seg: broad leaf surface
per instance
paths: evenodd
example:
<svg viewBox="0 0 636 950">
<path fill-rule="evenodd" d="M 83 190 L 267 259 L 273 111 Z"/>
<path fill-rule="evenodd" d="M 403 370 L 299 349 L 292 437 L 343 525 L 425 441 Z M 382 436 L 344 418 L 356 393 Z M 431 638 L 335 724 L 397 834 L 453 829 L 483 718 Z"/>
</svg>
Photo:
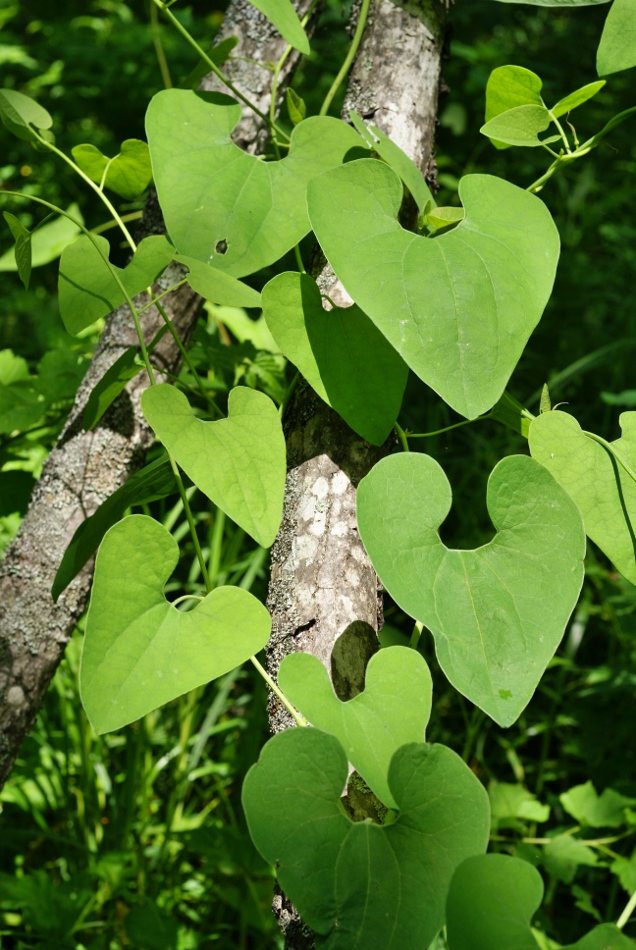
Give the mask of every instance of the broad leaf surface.
<svg viewBox="0 0 636 950">
<path fill-rule="evenodd" d="M 62 253 L 58 284 L 60 313 L 67 331 L 74 336 L 100 318 L 107 315 L 125 302 L 125 296 L 101 253 L 86 235 L 82 235 L 76 242 L 66 247 Z M 150 236 L 141 241 L 130 263 L 123 269 L 113 266 L 131 298 L 151 285 L 166 267 L 171 255 L 170 245 L 164 236 Z M 109 242 L 104 238 L 96 235 L 95 239 L 107 259 L 109 254 Z"/>
<path fill-rule="evenodd" d="M 47 111 L 31 98 L 13 89 L 0 89 L 0 118 L 7 130 L 21 139 L 28 141 L 38 141 L 31 126 L 41 131 L 50 129 L 53 123 L 52 117 Z"/>
<path fill-rule="evenodd" d="M 454 870 L 465 858 L 485 851 L 488 842 L 489 810 L 485 790 L 459 757 L 445 746 L 417 744 L 404 745 L 394 754 L 389 771 L 389 787 L 400 809 L 396 822 L 381 827 L 370 822 L 352 823 L 338 803 L 347 778 L 347 756 L 336 738 L 314 728 L 288 730 L 268 741 L 257 763 L 250 769 L 243 787 L 243 804 L 252 838 L 261 855 L 277 868 L 278 881 L 307 924 L 321 936 L 321 946 L 329 950 L 421 950 L 431 942 L 444 921 L 444 900 Z"/>
<path fill-rule="evenodd" d="M 335 694 L 325 666 L 314 656 L 304 653 L 292 653 L 283 660 L 279 670 L 279 684 L 287 697 L 314 726 L 335 736 L 344 748 L 347 758 L 382 802 L 390 808 L 399 807 L 388 786 L 388 776 L 391 759 L 399 747 L 413 742 L 422 743 L 430 715 L 432 696 L 432 680 L 426 663 L 417 650 L 396 646 L 383 649 L 372 657 L 367 666 L 364 691 L 347 702 L 342 702 Z"/>
<path fill-rule="evenodd" d="M 59 216 L 36 230 L 32 234 L 32 267 L 37 267 L 48 263 L 59 257 L 65 247 L 77 237 L 81 229 L 65 216 Z M 16 271 L 17 267 L 13 247 L 0 257 L 0 272 Z M 75 204 L 71 204 L 68 208 L 68 213 L 77 220 L 83 223 L 83 219 L 79 207 Z"/>
<path fill-rule="evenodd" d="M 414 372 L 461 414 L 473 419 L 496 404 L 551 294 L 559 253 L 559 237 L 550 213 L 540 200 L 515 186 L 491 176 L 469 175 L 460 182 L 459 191 L 466 213 L 465 219 L 451 231 L 432 240 L 404 230 L 397 219 L 402 199 L 402 182 L 384 162 L 361 159 L 326 173 L 308 183 L 308 204 L 312 226 L 329 261 L 350 295 L 383 333 Z"/>
<path fill-rule="evenodd" d="M 279 32 L 287 41 L 291 45 L 305 55 L 309 55 L 311 51 L 308 40 L 297 14 L 290 0 L 249 0 L 252 4 L 271 21 Z"/>
<path fill-rule="evenodd" d="M 24 226 L 16 216 L 9 212 L 5 211 L 3 215 L 15 240 L 14 252 L 16 265 L 19 276 L 26 289 L 28 289 L 32 266 L 32 235 Z"/>
<path fill-rule="evenodd" d="M 173 254 L 174 260 L 185 265 L 188 269 L 187 280 L 194 291 L 217 305 L 235 307 L 261 307 L 261 295 L 255 290 L 219 268 L 208 265 L 196 259 L 178 254 Z"/>
<path fill-rule="evenodd" d="M 578 508 L 546 469 L 526 456 L 509 456 L 497 464 L 488 481 L 487 507 L 497 534 L 491 542 L 474 550 L 450 550 L 442 543 L 438 531 L 451 507 L 452 495 L 448 479 L 435 459 L 422 454 L 404 453 L 381 460 L 360 484 L 357 494 L 357 516 L 361 538 L 380 579 L 401 608 L 432 630 L 441 667 L 453 686 L 504 727 L 512 724 L 526 706 L 561 638 L 582 586 L 585 538 Z"/>
<path fill-rule="evenodd" d="M 636 66 L 636 0 L 614 0 L 606 21 L 597 55 L 597 71 L 601 76 L 610 74 Z"/>
<path fill-rule="evenodd" d="M 548 469 L 576 502 L 582 514 L 587 535 L 594 541 L 628 580 L 636 585 L 636 483 L 603 446 L 589 438 L 583 433 L 577 420 L 566 412 L 557 410 L 542 414 L 530 424 L 529 443 L 532 455 Z M 623 436 L 611 443 L 632 469 L 636 471 L 636 412 L 624 412 L 619 416 Z"/>
<path fill-rule="evenodd" d="M 178 563 L 179 551 L 177 543 L 161 524 L 144 515 L 132 515 L 111 528 L 103 540 L 98 553 L 87 621 L 80 671 L 80 691 L 83 705 L 94 729 L 99 734 L 118 729 L 165 703 L 229 671 L 260 650 L 267 642 L 271 628 L 271 620 L 265 607 L 247 591 L 230 586 L 214 589 L 191 611 L 181 612 L 164 598 L 163 587 Z"/>
<path fill-rule="evenodd" d="M 539 139 L 538 134 L 546 130 L 551 122 L 550 114 L 546 106 L 530 105 L 522 105 L 502 113 L 486 123 L 480 131 L 489 138 L 508 145 L 532 147 L 542 147 L 544 142 L 552 141 L 553 137 L 543 140 Z"/>
<path fill-rule="evenodd" d="M 542 81 L 539 76 L 530 70 L 514 65 L 507 65 L 496 68 L 491 72 L 486 89 L 486 104 L 485 117 L 486 123 L 503 113 L 520 106 L 531 105 L 538 107 L 545 106 L 541 97 Z M 491 140 L 493 145 L 501 150 L 511 146 L 503 141 Z"/>
<path fill-rule="evenodd" d="M 262 546 L 269 547 L 273 542 L 281 522 L 286 470 L 286 448 L 279 412 L 270 398 L 264 394 L 244 387 L 236 387 L 229 395 L 227 419 L 206 423 L 195 416 L 185 395 L 167 383 L 147 389 L 142 395 L 142 406 L 145 416 L 157 436 L 198 488 Z"/>
<path fill-rule="evenodd" d="M 399 413 L 408 373 L 408 367 L 382 334 L 358 306 L 324 310 L 319 288 L 311 276 L 285 272 L 272 279 L 263 290 L 263 311 L 268 327 L 281 350 L 297 367 L 321 398 L 337 412 L 361 436 L 376 445 L 381 445 L 389 435 Z"/>
<path fill-rule="evenodd" d="M 125 199 L 132 200 L 143 193 L 152 179 L 152 170 L 148 146 L 145 142 L 137 139 L 128 139 L 122 142 L 120 153 L 112 159 L 104 156 L 98 148 L 91 144 L 82 144 L 72 148 L 72 154 L 77 164 L 92 180 L 100 185 L 106 170 L 104 185 Z"/>
<path fill-rule="evenodd" d="M 499 854 L 489 854 L 469 858 L 456 871 L 451 882 L 447 902 L 447 931 L 450 950 L 539 950 L 530 928 L 532 920 L 542 901 L 544 888 L 541 876 L 533 866 L 525 861 Z"/>
<path fill-rule="evenodd" d="M 146 126 L 156 186 L 170 237 L 180 253 L 214 265 L 236 277 L 245 276 L 273 263 L 300 241 L 310 229 L 305 200 L 307 182 L 317 175 L 340 164 L 350 149 L 366 145 L 353 129 L 342 121 L 328 117 L 311 117 L 294 127 L 288 156 L 279 161 L 267 162 L 246 153 L 232 142 L 231 134 L 242 113 L 240 105 L 228 97 L 174 89 L 161 91 L 153 98 L 147 111 Z"/>
<path fill-rule="evenodd" d="M 562 950 L 636 950 L 636 943 L 625 935 L 614 924 L 601 924 L 593 929 L 590 933 L 580 940 L 575 944 L 562 948 Z"/>
<path fill-rule="evenodd" d="M 177 491 L 177 487 L 172 469 L 167 458 L 157 460 L 133 475 L 116 491 L 105 500 L 94 513 L 84 520 L 76 530 L 65 552 L 55 577 L 51 592 L 54 602 L 58 599 L 63 590 L 67 587 L 97 550 L 106 532 L 123 517 L 127 509 L 134 505 L 141 505 L 167 496 Z"/>
</svg>

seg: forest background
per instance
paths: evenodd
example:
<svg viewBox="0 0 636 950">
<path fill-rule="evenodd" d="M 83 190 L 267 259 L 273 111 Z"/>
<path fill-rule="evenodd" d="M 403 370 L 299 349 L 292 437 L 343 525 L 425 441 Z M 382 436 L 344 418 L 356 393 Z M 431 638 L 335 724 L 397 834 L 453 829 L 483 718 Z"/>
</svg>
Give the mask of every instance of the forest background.
<svg viewBox="0 0 636 950">
<path fill-rule="evenodd" d="M 240 806 L 240 784 L 267 736 L 265 687 L 250 668 L 232 673 L 115 734 L 96 738 L 85 719 L 77 693 L 79 629 L 50 688 L 44 707 L 0 798 L 0 945 L 4 948 L 184 950 L 188 948 L 271 948 L 283 946 L 270 910 L 274 876 L 249 842 Z M 636 802 L 595 820 L 568 805 L 567 790 L 588 782 L 636 800 L 634 721 L 636 709 L 636 592 L 589 543 L 583 594 L 563 643 L 529 706 L 513 728 L 502 730 L 453 690 L 438 671 L 430 640 L 420 646 L 434 674 L 435 704 L 428 736 L 455 749 L 489 788 L 494 815 L 492 848 L 522 857 L 541 868 L 547 895 L 537 919 L 547 949 L 575 940 L 597 920 L 615 920 L 636 885 Z M 535 412 L 546 380 L 554 402 L 566 401 L 585 428 L 616 439 L 619 411 L 636 407 L 636 210 L 633 199 L 636 152 L 633 125 L 624 124 L 579 166 L 554 177 L 542 194 L 557 223 L 564 247 L 553 297 L 510 382 L 509 391 Z M 0 83 L 36 98 L 54 116 L 58 146 L 65 150 L 87 141 L 113 156 L 125 138 L 142 138 L 147 101 L 168 81 L 193 87 L 200 73 L 195 55 L 178 34 L 157 23 L 142 0 L 57 0 L 0 0 Z M 606 6 L 561 11 L 473 0 L 458 0 L 453 9 L 436 148 L 440 205 L 457 204 L 457 180 L 468 172 L 488 172 L 525 186 L 543 172 L 546 159 L 531 148 L 497 152 L 478 131 L 483 122 L 485 85 L 492 69 L 513 62 L 541 75 L 549 102 L 595 79 L 595 55 Z M 56 263 L 42 265 L 27 291 L 13 271 L 11 237 L 7 228 L 0 235 L 0 389 L 25 374 L 42 398 L 20 432 L 0 418 L 0 557 L 19 526 L 31 488 L 60 430 L 98 338 L 94 327 L 77 339 L 64 332 L 56 304 Z M 528 451 L 523 439 L 489 419 L 426 440 L 425 450 L 440 461 L 453 484 L 454 510 L 441 531 L 447 545 L 481 545 L 494 534 L 484 505 L 487 476 L 502 455 Z M 220 394 L 241 380 L 279 399 L 292 373 L 254 313 L 210 307 L 204 311 L 193 352 Z M 90 228 L 105 219 L 96 197 L 54 158 L 4 134 L 0 156 L 0 188 L 26 191 L 65 208 L 74 201 Z M 265 599 L 268 555 L 196 493 L 192 502 L 215 583 L 238 583 Z M 328 0 L 311 48 L 292 84 L 315 115 L 347 51 L 350 4 Z M 584 138 L 633 102 L 633 71 L 616 74 L 576 118 Z M 399 422 L 414 431 L 433 431 L 460 418 L 422 386 L 408 386 Z M 172 499 L 151 509 L 186 547 L 173 587 L 186 591 L 199 580 L 182 507 Z M 205 0 L 173 8 L 204 49 L 211 47 L 225 12 Z M 386 598 L 384 642 L 404 642 L 413 623 Z M 27 226 L 37 223 L 31 207 L 11 205 L 0 196 L 0 208 L 11 208 Z M 135 224 L 144 198 L 117 206 Z M 125 250 L 114 244 L 112 260 L 123 265 Z M 330 110 L 338 116 L 343 89 Z"/>
</svg>

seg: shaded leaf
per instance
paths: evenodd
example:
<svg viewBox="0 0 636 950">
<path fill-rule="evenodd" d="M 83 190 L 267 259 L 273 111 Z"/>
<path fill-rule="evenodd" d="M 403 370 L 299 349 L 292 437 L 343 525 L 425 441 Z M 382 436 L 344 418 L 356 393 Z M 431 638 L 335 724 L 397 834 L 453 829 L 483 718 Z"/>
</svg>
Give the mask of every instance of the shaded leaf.
<svg viewBox="0 0 636 950">
<path fill-rule="evenodd" d="M 80 233 L 79 227 L 66 216 L 60 216 L 43 225 L 32 232 L 31 238 L 32 252 L 32 268 L 44 265 L 59 257 L 65 247 L 73 241 Z M 0 257 L 0 272 L 16 271 L 17 267 L 13 247 Z M 68 213 L 77 220 L 83 223 L 83 218 L 77 204 L 71 204 L 68 209 Z"/>
<path fill-rule="evenodd" d="M 229 36 L 217 44 L 212 46 L 207 52 L 207 56 L 216 66 L 222 66 L 229 58 L 233 49 L 238 45 L 239 41 L 238 37 L 234 36 Z M 197 90 L 199 87 L 202 79 L 209 74 L 210 70 L 208 63 L 201 58 L 195 67 L 182 82 L 179 83 L 178 88 Z"/>
<path fill-rule="evenodd" d="M 636 66 L 636 0 L 614 0 L 608 14 L 601 38 L 597 56 L 597 72 L 602 76 L 610 74 Z"/>
<path fill-rule="evenodd" d="M 491 812 L 493 824 L 492 829 L 495 833 L 499 827 L 510 827 L 515 828 L 519 826 L 519 820 L 540 823 L 546 822 L 550 815 L 550 807 L 539 802 L 534 794 L 521 785 L 492 781 L 488 789 L 491 806 Z"/>
<path fill-rule="evenodd" d="M 465 216 L 465 212 L 463 208 L 449 207 L 437 207 L 426 214 L 426 220 L 427 224 L 437 229 L 443 228 L 458 223 L 463 220 Z"/>
<path fill-rule="evenodd" d="M 380 579 L 401 608 L 431 629 L 441 667 L 453 686 L 504 727 L 512 724 L 526 706 L 561 639 L 582 585 L 585 542 L 579 510 L 547 470 L 526 456 L 511 456 L 500 461 L 488 479 L 487 508 L 497 533 L 491 542 L 473 551 L 449 550 L 439 538 L 439 528 L 451 508 L 451 489 L 443 470 L 433 458 L 418 453 L 404 453 L 381 460 L 358 486 L 357 515 L 361 538 Z"/>
<path fill-rule="evenodd" d="M 573 881 L 578 867 L 582 865 L 592 867 L 596 866 L 598 862 L 594 851 L 579 839 L 564 834 L 551 839 L 550 843 L 546 845 L 543 851 L 543 863 L 547 871 L 558 880 L 568 883 Z"/>
<path fill-rule="evenodd" d="M 32 234 L 25 228 L 17 217 L 9 212 L 5 211 L 3 215 L 12 233 L 15 240 L 14 252 L 16 265 L 19 276 L 23 283 L 26 289 L 28 289 L 32 266 Z"/>
<path fill-rule="evenodd" d="M 195 292 L 216 304 L 233 307 L 261 307 L 261 297 L 260 293 L 219 268 L 209 265 L 190 257 L 174 254 L 174 260 L 188 267 L 187 281 Z"/>
<path fill-rule="evenodd" d="M 613 924 L 603 924 L 594 928 L 590 933 L 573 945 L 569 945 L 561 950 L 635 950 L 636 943 L 627 937 Z"/>
<path fill-rule="evenodd" d="M 290 0 L 249 0 L 253 5 L 270 20 L 279 32 L 288 43 L 305 55 L 309 55 L 311 51 L 307 37 L 295 9 Z"/>
<path fill-rule="evenodd" d="M 617 828 L 626 825 L 625 808 L 636 805 L 636 800 L 624 796 L 610 788 L 606 788 L 599 797 L 592 782 L 588 782 L 574 787 L 559 796 L 563 808 L 580 824 L 598 828 L 606 827 Z"/>
<path fill-rule="evenodd" d="M 96 425 L 113 402 L 129 382 L 144 368 L 144 364 L 139 361 L 139 348 L 134 346 L 127 348 L 121 356 L 110 367 L 92 390 L 87 401 L 82 418 L 82 425 L 86 432 Z"/>
<path fill-rule="evenodd" d="M 621 885 L 630 896 L 636 891 L 636 852 L 629 858 L 621 856 L 614 859 L 610 865 L 610 870 L 618 879 Z"/>
<path fill-rule="evenodd" d="M 178 932 L 178 921 L 161 913 L 153 901 L 148 900 L 143 904 L 134 905 L 124 919 L 124 925 L 127 936 L 134 946 L 141 950 L 172 950 L 177 946 Z"/>
<path fill-rule="evenodd" d="M 216 588 L 188 612 L 181 612 L 164 598 L 163 587 L 179 561 L 178 544 L 161 524 L 144 515 L 133 515 L 113 526 L 103 538 L 97 557 L 80 669 L 80 695 L 88 717 L 97 734 L 116 730 L 169 701 L 228 672 L 264 647 L 271 631 L 271 620 L 265 607 L 248 591 L 229 586 Z"/>
</svg>

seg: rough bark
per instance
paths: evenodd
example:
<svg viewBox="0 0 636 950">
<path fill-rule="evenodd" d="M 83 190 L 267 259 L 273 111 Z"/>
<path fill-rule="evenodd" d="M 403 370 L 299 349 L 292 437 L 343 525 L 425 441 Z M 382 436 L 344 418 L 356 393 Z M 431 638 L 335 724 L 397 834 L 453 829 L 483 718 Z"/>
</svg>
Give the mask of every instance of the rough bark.
<svg viewBox="0 0 636 950">
<path fill-rule="evenodd" d="M 283 521 L 273 549 L 268 605 L 273 617 L 273 633 L 267 649 L 268 670 L 275 678 L 282 658 L 294 650 L 313 653 L 331 670 L 330 656 L 337 638 L 357 620 L 378 631 L 383 620 L 379 582 L 360 541 L 355 514 L 355 493 L 358 482 L 391 447 L 391 439 L 379 449 L 360 438 L 304 383 L 299 386 L 287 412 L 285 425 L 288 453 L 288 471 Z M 400 7 L 389 0 L 375 0 L 349 80 L 343 113 L 346 118 L 351 107 L 378 126 L 409 155 L 426 175 L 431 168 L 446 12 L 446 0 L 426 0 Z M 313 936 L 284 895 L 276 894 L 273 907 L 285 936 L 285 950 L 307 950 L 313 946 Z M 324 260 L 312 269 L 322 289 L 341 307 L 352 302 Z M 273 695 L 270 699 L 270 723 L 273 733 L 293 725 L 293 720 Z"/>
<path fill-rule="evenodd" d="M 49 591 L 64 551 L 78 525 L 142 465 L 153 438 L 140 410 L 140 397 L 149 380 L 144 372 L 134 379 L 91 433 L 82 431 L 81 418 L 90 391 L 125 348 L 137 342 L 129 309 L 124 306 L 110 316 L 62 434 L 46 462 L 21 529 L 8 549 L 0 570 L 0 789 L 8 776 L 20 746 L 32 726 L 49 683 L 63 655 L 64 649 L 86 606 L 92 579 L 92 563 L 87 566 L 54 605 Z M 219 40 L 234 34 L 241 40 L 234 53 L 256 62 L 232 60 L 224 68 L 233 83 L 265 113 L 269 107 L 271 72 L 256 64 L 279 60 L 287 45 L 266 19 L 245 0 L 232 0 Z M 197 322 L 201 301 L 186 285 L 163 302 L 182 339 L 187 342 Z M 254 154 L 261 150 L 268 134 L 261 121 L 246 107 L 235 137 L 237 144 Z M 165 335 L 152 357 L 159 370 L 175 371 L 179 365 L 179 352 L 170 335 Z M 155 195 L 150 197 L 141 227 L 142 236 L 164 230 Z M 300 58 L 295 52 L 288 57 L 280 76 L 278 91 L 281 99 Z M 151 339 L 162 323 L 154 307 L 142 317 L 146 340 Z M 224 89 L 213 75 L 202 81 L 204 89 Z M 309 7 L 310 0 L 301 0 L 297 5 L 301 17 Z M 167 275 L 159 283 L 160 292 L 169 286 Z"/>
</svg>

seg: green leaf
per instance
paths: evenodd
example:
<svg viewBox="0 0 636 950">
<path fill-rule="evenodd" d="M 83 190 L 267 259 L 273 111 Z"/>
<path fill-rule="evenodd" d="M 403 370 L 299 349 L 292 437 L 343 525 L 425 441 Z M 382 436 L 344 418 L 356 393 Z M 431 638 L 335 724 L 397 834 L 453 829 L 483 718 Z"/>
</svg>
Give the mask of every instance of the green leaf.
<svg viewBox="0 0 636 950">
<path fill-rule="evenodd" d="M 16 512 L 25 515 L 36 480 L 29 472 L 18 470 L 0 471 L 0 517 L 5 517 Z"/>
<path fill-rule="evenodd" d="M 606 84 L 606 80 L 603 80 L 588 84 L 580 88 L 555 104 L 550 111 L 557 119 L 583 104 L 595 96 Z"/>
<path fill-rule="evenodd" d="M 394 172 L 382 162 L 362 159 L 330 171 L 308 183 L 308 204 L 312 225 L 323 250 L 349 294 L 389 340 L 412 370 L 458 412 L 472 419 L 491 408 L 499 398 L 550 296 L 559 254 L 559 238 L 553 221 L 543 202 L 514 185 L 490 176 L 469 175 L 460 182 L 460 193 L 467 217 L 453 230 L 432 240 L 404 230 L 397 219 L 402 199 L 402 184 Z"/>
<path fill-rule="evenodd" d="M 388 775 L 391 759 L 399 747 L 413 742 L 422 743 L 430 715 L 432 696 L 432 683 L 429 670 L 422 656 L 412 649 L 398 646 L 383 649 L 372 657 L 367 667 L 364 691 L 347 702 L 343 702 L 336 696 L 325 666 L 314 656 L 304 653 L 292 653 L 283 660 L 279 672 L 279 685 L 287 697 L 314 726 L 335 736 L 344 748 L 347 758 L 382 802 L 393 810 L 398 807 L 388 785 Z"/>
<path fill-rule="evenodd" d="M 107 315 L 125 302 L 125 297 L 102 254 L 108 258 L 110 246 L 107 240 L 99 235 L 94 238 L 101 249 L 101 254 L 87 235 L 82 235 L 76 242 L 66 247 L 62 253 L 58 284 L 60 313 L 67 331 L 74 336 L 100 318 Z M 164 270 L 172 256 L 172 249 L 164 236 L 157 235 L 145 238 L 139 245 L 130 263 L 123 269 L 113 266 L 131 298 L 151 285 Z"/>
<path fill-rule="evenodd" d="M 614 924 L 602 924 L 596 927 L 587 935 L 575 944 L 562 948 L 562 950 L 635 950 L 636 943 L 627 937 Z"/>
<path fill-rule="evenodd" d="M 286 103 L 288 112 L 291 122 L 295 125 L 299 124 L 306 116 L 306 105 L 303 99 L 289 86 L 286 92 Z"/>
<path fill-rule="evenodd" d="M 545 106 L 541 97 L 542 81 L 535 73 L 522 67 L 507 64 L 492 71 L 486 87 L 486 108 L 485 117 L 486 123 L 503 113 L 520 106 L 526 105 Z M 491 140 L 493 145 L 500 150 L 511 146 L 501 141 Z"/>
<path fill-rule="evenodd" d="M 124 352 L 112 365 L 92 390 L 87 401 L 83 414 L 82 423 L 84 430 L 88 431 L 96 425 L 113 402 L 126 386 L 145 366 L 139 360 L 139 347 L 132 346 L 127 348 Z"/>
<path fill-rule="evenodd" d="M 526 706 L 558 644 L 582 586 L 585 542 L 579 510 L 547 470 L 526 456 L 510 456 L 499 462 L 488 479 L 487 508 L 497 533 L 492 542 L 472 551 L 450 550 L 441 541 L 438 530 L 451 508 L 451 489 L 443 470 L 433 458 L 418 453 L 404 453 L 381 460 L 358 486 L 357 515 L 361 538 L 380 579 L 400 607 L 432 630 L 441 667 L 453 686 L 505 728 L 513 723 Z"/>
<path fill-rule="evenodd" d="M 18 273 L 26 289 L 28 289 L 32 266 L 32 234 L 25 228 L 17 217 L 9 212 L 4 211 L 3 215 L 12 233 L 15 240 L 14 252 L 16 265 Z"/>
<path fill-rule="evenodd" d="M 104 185 L 127 200 L 132 200 L 144 192 L 152 179 L 152 170 L 148 146 L 145 142 L 137 139 L 128 139 L 122 142 L 120 153 L 112 159 L 104 156 L 98 148 L 91 144 L 83 144 L 73 147 L 72 154 L 76 163 L 92 181 L 101 184 L 104 174 L 107 169 Z"/>
<path fill-rule="evenodd" d="M 198 488 L 263 547 L 268 547 L 273 543 L 281 521 L 286 472 L 286 447 L 279 413 L 270 397 L 242 386 L 233 389 L 229 397 L 227 419 L 206 423 L 194 415 L 185 395 L 167 383 L 148 388 L 142 395 L 142 408 L 151 427 L 169 452 Z"/>
<path fill-rule="evenodd" d="M 221 66 L 228 60 L 233 49 L 238 45 L 239 41 L 238 37 L 234 36 L 230 36 L 207 50 L 207 56 L 216 66 Z M 201 58 L 195 67 L 182 82 L 178 83 L 178 88 L 198 90 L 202 79 L 209 74 L 210 70 L 208 63 Z"/>
<path fill-rule="evenodd" d="M 543 853 L 543 862 L 546 869 L 553 877 L 565 883 L 571 883 L 574 879 L 577 869 L 580 865 L 594 867 L 598 862 L 594 851 L 583 843 L 584 842 L 570 835 L 562 834 L 550 840 L 549 844 L 545 846 Z"/>
<path fill-rule="evenodd" d="M 573 416 L 559 410 L 541 415 L 530 424 L 529 443 L 532 456 L 545 465 L 578 505 L 584 520 L 586 533 L 601 549 L 628 580 L 636 584 L 636 538 L 636 483 L 604 447 L 586 436 Z M 623 412 L 619 418 L 623 436 L 611 444 L 634 470 L 636 466 L 636 412 Z"/>
<path fill-rule="evenodd" d="M 356 305 L 346 308 L 335 307 L 328 312 L 323 308 L 320 290 L 312 277 L 295 273 L 283 273 L 272 279 L 263 290 L 263 312 L 269 328 L 280 349 L 296 366 L 321 398 L 337 412 L 361 436 L 376 445 L 381 445 L 389 435 L 399 412 L 408 374 L 408 367 L 371 321 Z"/>
<path fill-rule="evenodd" d="M 429 200 L 435 208 L 435 200 L 419 168 L 411 158 L 380 129 L 374 125 L 367 127 L 355 111 L 351 110 L 349 114 L 352 122 L 357 130 L 365 140 L 383 160 L 389 164 L 405 184 L 416 203 L 418 208 L 421 212 Z"/>
<path fill-rule="evenodd" d="M 290 0 L 249 0 L 266 18 L 270 20 L 279 32 L 288 43 L 305 55 L 309 55 L 311 51 L 308 40 L 297 13 Z"/>
<path fill-rule="evenodd" d="M 550 394 L 547 382 L 543 387 L 540 400 L 540 413 L 548 412 L 552 409 Z"/>
<path fill-rule="evenodd" d="M 489 816 L 485 789 L 456 754 L 442 745 L 408 744 L 394 754 L 389 771 L 389 787 L 401 810 L 394 823 L 382 826 L 367 822 L 352 823 L 338 804 L 347 778 L 347 756 L 336 738 L 313 728 L 286 730 L 269 741 L 248 774 L 243 787 L 243 804 L 253 842 L 265 859 L 276 866 L 279 885 L 298 909 L 305 923 L 321 936 L 321 946 L 328 950 L 346 950 L 355 946 L 372 950 L 418 950 L 429 945 L 444 922 L 444 900 L 454 870 L 465 858 L 484 851 L 487 845 Z"/>
<path fill-rule="evenodd" d="M 35 101 L 23 94 L 12 89 L 0 89 L 0 119 L 8 130 L 19 138 L 27 141 L 36 142 L 37 138 L 31 127 L 32 126 L 40 131 L 50 129 L 53 123 L 52 118 L 48 112 Z"/>
<path fill-rule="evenodd" d="M 174 475 L 168 459 L 162 458 L 146 466 L 132 476 L 100 505 L 95 512 L 78 526 L 65 552 L 55 577 L 51 592 L 53 600 L 57 601 L 60 595 L 82 569 L 98 548 L 107 531 L 121 519 L 128 508 L 134 505 L 140 505 L 163 498 L 177 491 Z"/>
<path fill-rule="evenodd" d="M 187 281 L 194 291 L 215 304 L 234 307 L 261 307 L 261 295 L 255 290 L 219 268 L 209 265 L 190 257 L 174 253 L 173 258 L 188 267 Z"/>
<path fill-rule="evenodd" d="M 56 259 L 61 254 L 65 247 L 73 241 L 80 232 L 80 228 L 65 216 L 60 216 L 48 223 L 43 225 L 32 232 L 32 267 L 42 266 Z M 0 272 L 16 271 L 17 267 L 13 247 L 0 257 Z M 71 204 L 68 209 L 68 213 L 83 224 L 83 219 L 79 207 L 75 204 Z"/>
<path fill-rule="evenodd" d="M 17 382 L 29 381 L 30 377 L 28 365 L 24 358 L 15 354 L 9 349 L 0 350 L 0 384 L 4 386 L 9 386 Z"/>
<path fill-rule="evenodd" d="M 609 12 L 601 38 L 597 56 L 597 71 L 601 76 L 610 74 L 636 66 L 636 0 L 614 0 Z"/>
<path fill-rule="evenodd" d="M 636 852 L 629 858 L 619 856 L 611 863 L 610 868 L 611 872 L 617 877 L 621 885 L 630 896 L 636 891 Z"/>
<path fill-rule="evenodd" d="M 599 797 L 592 782 L 588 782 L 572 788 L 560 795 L 560 800 L 563 807 L 579 824 L 586 825 L 596 828 L 606 827 L 617 828 L 626 825 L 625 808 L 636 805 L 636 800 L 624 796 L 610 788 L 606 788 Z"/>
<path fill-rule="evenodd" d="M 546 130 L 552 121 L 549 111 L 544 105 L 522 105 L 504 112 L 489 121 L 480 129 L 481 133 L 494 140 L 509 145 L 533 147 L 540 147 L 545 143 L 557 140 L 558 136 L 543 140 L 538 139 L 538 133 Z"/>
<path fill-rule="evenodd" d="M 34 389 L 33 380 L 29 379 L 6 386 L 0 383 L 0 434 L 10 434 L 15 431 L 23 431 L 39 421 L 46 407 L 45 399 Z"/>
<path fill-rule="evenodd" d="M 537 950 L 537 945 L 530 928 L 531 920 L 541 904 L 544 890 L 541 875 L 533 866 L 523 860 L 499 854 L 473 856 L 459 866 L 452 879 L 447 900 L 447 931 L 450 950 Z"/>
<path fill-rule="evenodd" d="M 498 2 L 512 3 L 551 7 L 565 7 L 598 5 L 604 3 L 610 2 L 610 0 L 498 0 Z"/>
<path fill-rule="evenodd" d="M 426 214 L 426 220 L 427 224 L 436 229 L 444 228 L 457 223 L 463 220 L 465 216 L 465 212 L 463 208 L 449 207 L 437 207 Z"/>
<path fill-rule="evenodd" d="M 124 928 L 130 942 L 141 950 L 173 950 L 177 946 L 179 927 L 178 921 L 173 917 L 169 917 L 161 913 L 154 902 L 147 900 L 144 904 L 133 906 L 124 918 Z"/>
<path fill-rule="evenodd" d="M 294 128 L 288 156 L 279 161 L 265 162 L 243 151 L 231 141 L 231 132 L 242 116 L 241 105 L 226 96 L 171 89 L 160 92 L 151 101 L 146 118 L 146 126 L 157 190 L 170 237 L 180 253 L 214 265 L 236 277 L 245 276 L 273 263 L 300 241 L 310 228 L 305 201 L 307 182 L 318 174 L 341 163 L 349 150 L 365 144 L 353 129 L 340 120 L 328 117 L 310 117 Z"/>
<path fill-rule="evenodd" d="M 521 785 L 492 781 L 488 789 L 491 806 L 492 824 L 492 831 L 495 832 L 501 827 L 519 828 L 519 821 L 528 821 L 540 823 L 546 822 L 550 815 L 550 807 L 539 802 L 534 794 Z"/>
<path fill-rule="evenodd" d="M 169 701 L 228 672 L 264 647 L 270 634 L 271 620 L 265 607 L 244 589 L 227 586 L 214 589 L 191 611 L 181 612 L 164 598 L 163 587 L 178 563 L 179 551 L 177 543 L 161 524 L 144 515 L 133 515 L 112 527 L 105 536 L 98 552 L 80 668 L 80 694 L 87 715 L 97 734 L 116 730 Z"/>
</svg>

